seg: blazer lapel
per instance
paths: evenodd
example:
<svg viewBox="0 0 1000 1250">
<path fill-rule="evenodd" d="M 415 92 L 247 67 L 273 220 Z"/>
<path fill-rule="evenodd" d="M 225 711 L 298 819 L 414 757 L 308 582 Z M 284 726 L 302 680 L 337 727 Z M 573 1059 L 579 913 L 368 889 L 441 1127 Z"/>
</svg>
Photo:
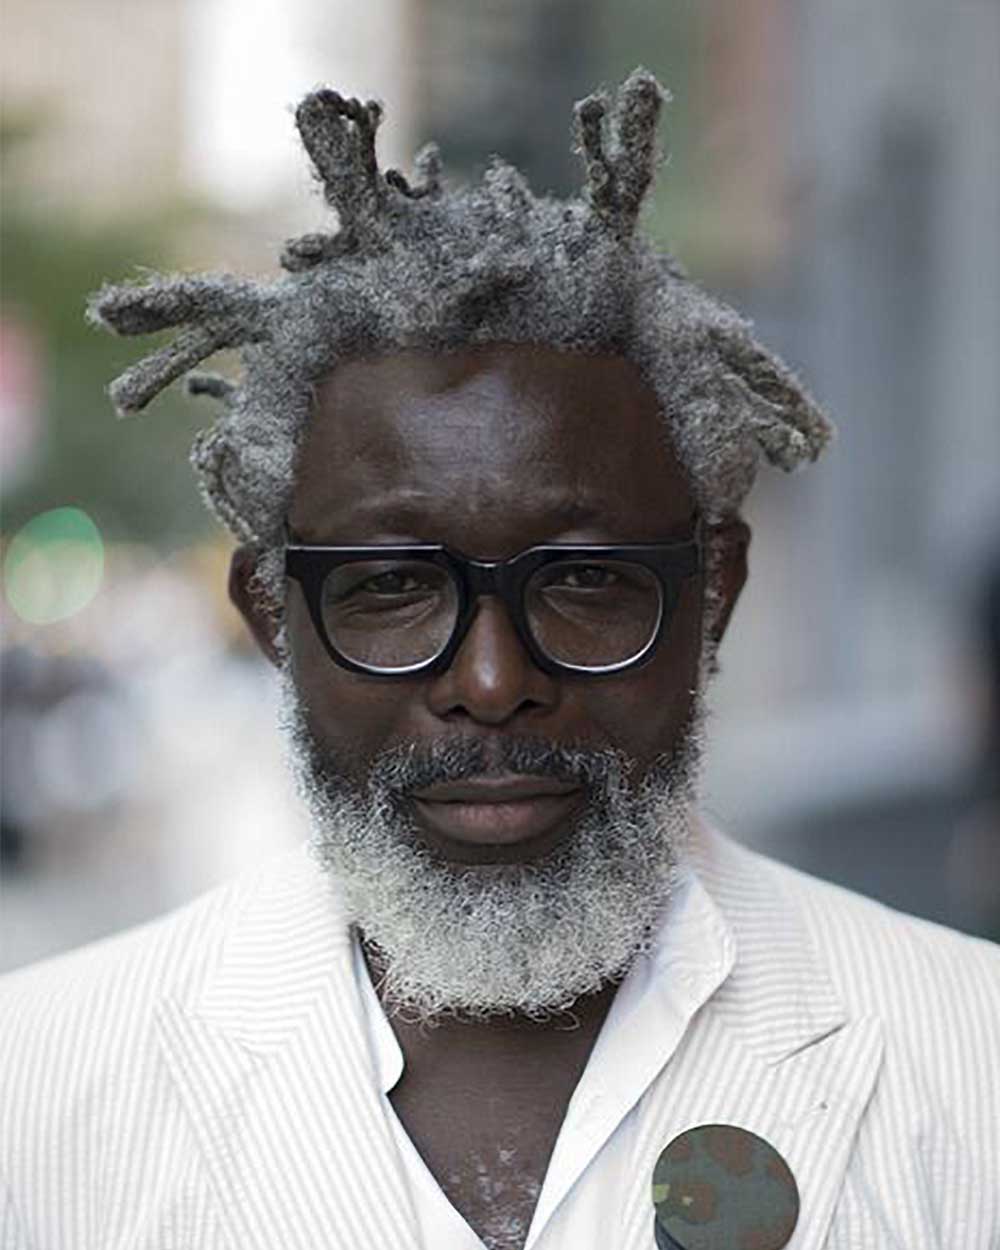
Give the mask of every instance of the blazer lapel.
<svg viewBox="0 0 1000 1250">
<path fill-rule="evenodd" d="M 724 917 L 736 942 L 736 959 L 731 974 L 692 1023 L 676 1053 L 644 1100 L 624 1213 L 627 1250 L 650 1250 L 654 1246 L 651 1178 L 658 1153 L 681 1132 L 698 1124 L 727 1123 L 747 1128 L 769 1141 L 785 1158 L 797 1181 L 801 1204 L 799 1220 L 787 1250 L 816 1250 L 824 1244 L 859 1124 L 874 1088 L 882 1056 L 881 1027 L 876 1017 L 849 1018 L 799 915 L 760 860 L 718 835 L 701 828 L 693 855 L 695 870 Z"/>
<path fill-rule="evenodd" d="M 163 1051 L 189 1117 L 216 1197 L 221 1221 L 234 1250 L 356 1250 L 361 1246 L 417 1250 L 414 1218 L 395 1145 L 381 1106 L 352 967 L 349 931 L 326 879 L 303 851 L 291 859 L 291 870 L 258 879 L 210 983 L 186 1000 L 164 1001 L 157 1024 Z"/>
</svg>

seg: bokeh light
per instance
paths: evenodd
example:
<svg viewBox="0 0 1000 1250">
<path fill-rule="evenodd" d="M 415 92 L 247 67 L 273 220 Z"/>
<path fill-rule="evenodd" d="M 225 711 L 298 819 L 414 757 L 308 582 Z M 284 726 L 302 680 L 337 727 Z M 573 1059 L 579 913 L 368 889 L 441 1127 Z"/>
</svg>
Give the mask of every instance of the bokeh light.
<svg viewBox="0 0 1000 1250">
<path fill-rule="evenodd" d="M 62 507 L 39 514 L 21 528 L 9 544 L 4 563 L 4 591 L 8 604 L 21 619 L 32 624 L 49 624 L 73 616 L 89 604 L 100 589 L 104 573 L 104 544 L 98 527 L 87 513 L 76 507 Z"/>
</svg>

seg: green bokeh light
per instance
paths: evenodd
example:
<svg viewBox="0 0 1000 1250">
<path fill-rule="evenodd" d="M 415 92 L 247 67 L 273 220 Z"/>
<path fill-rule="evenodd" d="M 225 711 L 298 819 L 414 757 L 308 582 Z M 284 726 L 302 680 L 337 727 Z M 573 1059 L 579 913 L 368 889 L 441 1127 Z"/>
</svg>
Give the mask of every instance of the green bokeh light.
<svg viewBox="0 0 1000 1250">
<path fill-rule="evenodd" d="M 4 593 L 11 608 L 23 620 L 32 624 L 48 624 L 71 617 L 88 605 L 100 589 L 104 571 L 104 544 L 97 526 L 84 511 L 72 506 L 47 511 L 33 518 L 12 538 L 6 553 L 3 573 Z"/>
</svg>

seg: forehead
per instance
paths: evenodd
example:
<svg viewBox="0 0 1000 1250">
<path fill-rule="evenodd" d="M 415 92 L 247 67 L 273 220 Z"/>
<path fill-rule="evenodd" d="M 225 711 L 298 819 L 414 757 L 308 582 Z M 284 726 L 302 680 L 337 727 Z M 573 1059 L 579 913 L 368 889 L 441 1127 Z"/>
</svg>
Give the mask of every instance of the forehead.
<svg viewBox="0 0 1000 1250">
<path fill-rule="evenodd" d="M 622 540 L 653 539 L 689 518 L 693 505 L 683 472 L 667 440 L 656 395 L 632 363 L 619 356 L 573 353 L 535 346 L 494 345 L 445 354 L 410 351 L 344 363 L 317 387 L 313 413 L 301 447 L 290 519 L 294 531 L 307 541 L 377 541 L 380 535 L 450 541 L 462 548 L 456 530 L 475 537 L 503 546 L 508 533 L 512 543 L 537 530 L 536 542 L 558 532 L 597 527 Z"/>
</svg>

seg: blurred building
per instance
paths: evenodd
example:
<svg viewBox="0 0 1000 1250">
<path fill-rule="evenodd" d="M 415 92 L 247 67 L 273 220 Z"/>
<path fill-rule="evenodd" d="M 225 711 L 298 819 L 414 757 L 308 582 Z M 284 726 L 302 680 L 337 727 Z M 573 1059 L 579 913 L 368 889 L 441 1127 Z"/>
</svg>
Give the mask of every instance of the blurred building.
<svg viewBox="0 0 1000 1250">
<path fill-rule="evenodd" d="M 39 124 L 42 133 L 22 154 L 40 206 L 71 203 L 82 216 L 117 216 L 140 210 L 175 191 L 183 158 L 186 28 L 185 0 L 149 0 L 127 5 L 114 0 L 7 0 L 4 7 L 0 63 L 5 118 Z"/>
<path fill-rule="evenodd" d="M 417 13 L 416 0 L 383 0 L 376 12 L 339 0 L 147 0 L 131 5 L 118 0 L 6 0 L 0 62 L 5 114 L 13 123 L 37 125 L 41 134 L 21 154 L 39 203 L 71 204 L 87 218 L 127 217 L 185 195 L 246 216 L 251 235 L 270 226 L 292 229 L 314 221 L 322 209 L 309 199 L 310 180 L 294 127 L 292 108 L 306 89 L 331 81 L 347 94 L 380 95 L 392 110 L 381 138 L 386 163 L 402 163 L 412 146 L 407 127 L 416 88 L 411 17 Z M 271 256 L 256 255 L 258 267 L 272 262 Z"/>
<path fill-rule="evenodd" d="M 255 235 L 261 222 L 290 231 L 325 227 L 327 210 L 317 195 L 294 126 L 293 107 L 307 91 L 320 84 L 331 84 L 344 95 L 382 99 L 387 114 L 378 138 L 384 165 L 406 165 L 413 146 L 414 99 L 419 80 L 420 60 L 415 47 L 419 32 L 418 0 L 385 0 L 368 7 L 336 0 L 185 0 L 188 62 L 184 112 L 187 119 L 183 167 L 189 183 L 231 210 L 257 220 Z M 274 265 L 274 241 L 260 237 L 254 262 L 257 267 Z"/>
<path fill-rule="evenodd" d="M 802 0 L 783 5 L 787 55 L 785 119 L 789 241 L 779 263 L 736 289 L 766 335 L 798 363 L 839 424 L 840 438 L 825 462 L 795 483 L 764 482 L 753 509 L 760 529 L 752 582 L 729 648 L 719 786 L 723 809 L 757 829 L 762 840 L 783 824 L 776 848 L 848 880 L 903 886 L 894 900 L 951 919 L 962 906 L 946 896 L 951 835 L 961 823 L 963 782 L 978 751 L 978 684 L 988 678 L 971 653 L 971 614 L 980 574 L 1000 532 L 1000 235 L 1000 132 L 990 119 L 1000 114 L 1000 8 L 986 0 L 946 6 L 934 0 L 881 0 L 876 6 Z M 746 23 L 747 59 L 765 68 L 771 14 L 756 28 Z M 810 813 L 824 812 L 824 829 L 809 843 Z M 883 825 L 897 829 L 896 841 L 876 836 Z"/>
</svg>

